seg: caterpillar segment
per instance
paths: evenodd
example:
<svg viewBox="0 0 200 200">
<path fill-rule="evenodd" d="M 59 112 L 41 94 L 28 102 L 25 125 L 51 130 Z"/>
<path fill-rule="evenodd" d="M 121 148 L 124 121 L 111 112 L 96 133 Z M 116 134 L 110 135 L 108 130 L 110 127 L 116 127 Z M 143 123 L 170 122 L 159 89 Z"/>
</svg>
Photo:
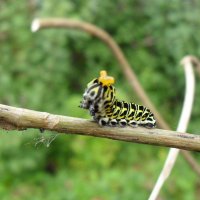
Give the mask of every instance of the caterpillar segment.
<svg viewBox="0 0 200 200">
<path fill-rule="evenodd" d="M 80 103 L 80 107 L 84 109 L 88 109 L 90 113 L 94 120 L 98 122 L 101 127 L 106 125 L 111 126 L 119 126 L 123 127 L 127 125 L 132 127 L 143 126 L 147 128 L 154 128 L 156 125 L 156 121 L 153 114 L 149 109 L 144 106 L 133 103 L 128 103 L 124 101 L 120 101 L 116 99 L 116 93 L 115 89 L 113 85 L 115 81 L 113 77 L 107 75 L 106 71 L 100 71 L 100 77 L 94 79 L 88 83 L 83 95 L 83 99 Z"/>
</svg>

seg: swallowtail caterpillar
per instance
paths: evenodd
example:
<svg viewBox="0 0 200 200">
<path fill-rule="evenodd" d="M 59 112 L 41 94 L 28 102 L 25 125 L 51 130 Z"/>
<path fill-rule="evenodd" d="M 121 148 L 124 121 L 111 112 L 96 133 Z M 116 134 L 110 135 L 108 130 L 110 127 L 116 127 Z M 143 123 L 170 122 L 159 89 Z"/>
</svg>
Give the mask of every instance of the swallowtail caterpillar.
<svg viewBox="0 0 200 200">
<path fill-rule="evenodd" d="M 128 125 L 132 127 L 142 126 L 148 128 L 154 128 L 156 125 L 156 121 L 153 114 L 149 109 L 144 106 L 133 103 L 128 103 L 124 101 L 120 101 L 116 99 L 116 91 L 113 85 L 115 81 L 113 77 L 107 75 L 107 71 L 101 71 L 99 78 L 94 79 L 88 83 L 83 95 L 83 99 L 80 103 L 80 107 L 84 109 L 88 109 L 90 113 L 94 120 L 98 122 L 101 127 L 106 125 L 111 126 L 124 126 Z"/>
</svg>

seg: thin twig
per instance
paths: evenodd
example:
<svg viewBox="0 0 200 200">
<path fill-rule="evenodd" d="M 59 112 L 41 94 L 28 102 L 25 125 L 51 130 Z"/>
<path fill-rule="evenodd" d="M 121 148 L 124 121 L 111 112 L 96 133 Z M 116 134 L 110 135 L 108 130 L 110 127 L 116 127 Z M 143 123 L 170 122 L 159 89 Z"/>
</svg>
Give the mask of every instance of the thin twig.
<svg viewBox="0 0 200 200">
<path fill-rule="evenodd" d="M 100 127 L 98 124 L 88 120 L 83 119 L 51 114 L 44 112 L 40 112 L 26 109 L 18 108 L 0 104 L 0 127 L 7 130 L 24 130 L 28 128 L 33 128 L 44 129 L 57 132 L 59 133 L 76 134 L 88 136 L 92 136 L 112 139 L 115 140 L 125 141 L 135 143 L 139 143 L 171 147 L 194 151 L 200 151 L 200 136 L 198 135 L 191 134 L 159 129 L 134 128 L 128 127 L 123 128 L 117 127 Z"/>
<path fill-rule="evenodd" d="M 35 19 L 32 23 L 32 31 L 34 32 L 40 30 L 38 29 L 53 28 L 70 28 L 79 29 L 99 38 L 107 45 L 109 46 L 112 51 L 113 54 L 119 63 L 124 74 L 133 89 L 137 94 L 144 104 L 146 106 L 154 113 L 156 119 L 158 119 L 158 126 L 163 128 L 165 129 L 169 129 L 169 127 L 164 120 L 155 107 L 146 94 L 143 88 L 139 82 L 136 75 L 134 71 L 129 64 L 123 53 L 118 45 L 108 33 L 94 25 L 89 23 L 81 22 L 76 20 L 57 18 L 49 18 L 47 19 Z"/>
<path fill-rule="evenodd" d="M 183 65 L 185 74 L 186 81 L 186 85 L 184 101 L 183 107 L 181 115 L 177 129 L 177 131 L 184 132 L 188 129 L 187 128 L 191 114 L 193 105 L 195 86 L 195 81 L 192 63 L 191 59 L 188 55 L 182 59 L 181 64 Z M 170 174 L 172 170 L 178 156 L 180 150 L 179 149 L 171 148 L 169 152 L 163 168 L 149 198 L 149 200 L 156 200 L 161 189 L 165 181 L 166 181 Z"/>
<path fill-rule="evenodd" d="M 150 108 L 151 111 L 153 112 L 158 123 L 157 123 L 160 128 L 166 129 L 170 129 L 170 127 L 165 121 L 159 113 L 158 111 L 148 97 L 139 82 L 133 70 L 128 62 L 119 46 L 109 34 L 103 30 L 92 24 L 87 23 L 73 20 L 69 19 L 51 18 L 47 18 L 49 19 L 37 19 L 33 20 L 32 25 L 32 31 L 35 32 L 39 30 L 39 29 L 48 28 L 73 28 L 81 30 L 99 38 L 100 39 L 110 48 L 118 62 L 126 78 L 130 84 L 130 85 L 144 104 L 145 105 Z M 181 153 L 198 175 L 200 175 L 200 167 L 193 157 L 190 154 L 190 152 L 184 151 L 181 150 Z"/>
</svg>

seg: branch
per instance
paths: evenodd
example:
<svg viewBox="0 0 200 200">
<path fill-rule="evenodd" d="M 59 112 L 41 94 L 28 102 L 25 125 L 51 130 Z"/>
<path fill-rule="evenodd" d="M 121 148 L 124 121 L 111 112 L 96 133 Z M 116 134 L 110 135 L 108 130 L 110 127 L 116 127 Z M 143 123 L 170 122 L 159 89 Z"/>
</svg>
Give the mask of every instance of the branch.
<svg viewBox="0 0 200 200">
<path fill-rule="evenodd" d="M 125 141 L 135 143 L 139 143 L 170 147 L 173 147 L 187 150 L 196 151 L 200 151 L 200 136 L 191 134 L 165 130 L 159 129 L 133 128 L 129 127 L 123 128 L 115 127 L 117 128 L 109 127 L 99 127 L 97 123 L 92 122 L 88 120 L 83 119 L 51 114 L 45 112 L 41 112 L 25 109 L 8 106 L 0 104 L 0 121 L 1 119 L 0 127 L 7 130 L 25 130 L 28 128 L 41 128 L 46 130 L 55 131 L 59 133 L 75 134 L 98 137 L 107 138 L 115 140 Z"/>
<path fill-rule="evenodd" d="M 177 131 L 185 132 L 187 129 L 191 115 L 193 105 L 195 88 L 195 81 L 192 63 L 194 63 L 193 62 L 190 56 L 186 56 L 182 59 L 181 63 L 183 66 L 185 74 L 186 84 L 185 94 L 183 106 L 182 110 L 177 129 Z M 166 181 L 170 174 L 174 166 L 180 150 L 181 149 L 171 148 L 169 152 L 162 170 L 159 176 L 151 194 L 149 198 L 149 200 L 156 200 L 161 189 L 165 181 Z"/>
<path fill-rule="evenodd" d="M 196 172 L 199 177 L 200 175 L 200 167 L 198 163 L 195 159 L 190 152 L 184 151 L 186 150 L 181 150 L 182 155 L 185 159 L 190 165 L 195 172 Z M 182 59 L 182 63 L 180 64 L 184 65 L 184 70 L 186 74 L 186 65 L 188 65 L 188 62 L 195 67 L 196 67 L 196 70 L 199 76 L 200 76 L 200 63 L 199 59 L 192 55 L 189 55 L 187 56 Z"/>
<path fill-rule="evenodd" d="M 130 85 L 135 92 L 144 104 L 145 105 L 153 112 L 157 121 L 158 126 L 164 129 L 170 129 L 170 126 L 166 123 L 164 119 L 160 114 L 154 105 L 148 97 L 145 92 L 138 80 L 137 77 L 134 72 L 123 53 L 119 46 L 115 41 L 108 33 L 103 30 L 92 24 L 87 23 L 79 21 L 69 19 L 55 18 L 49 18 L 47 19 L 37 19 L 33 20 L 31 28 L 33 32 L 35 32 L 41 29 L 48 28 L 69 28 L 78 29 L 86 32 L 94 36 L 95 36 L 104 42 L 111 50 L 116 59 L 119 63 L 119 65 L 126 78 L 130 84 Z M 189 153 L 185 151 L 181 151 L 184 157 L 192 167 L 197 173 L 199 175 L 200 168 L 198 164 L 195 160 Z M 198 70 L 200 75 L 200 68 L 197 67 L 197 72 Z M 194 62 L 196 62 L 195 59 Z"/>
</svg>

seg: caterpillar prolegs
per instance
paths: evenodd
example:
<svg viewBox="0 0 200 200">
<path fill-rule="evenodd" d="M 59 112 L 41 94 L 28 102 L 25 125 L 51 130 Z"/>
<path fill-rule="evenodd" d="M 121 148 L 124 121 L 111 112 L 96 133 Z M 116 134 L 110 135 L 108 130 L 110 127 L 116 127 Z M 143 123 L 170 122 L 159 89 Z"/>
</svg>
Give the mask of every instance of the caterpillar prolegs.
<svg viewBox="0 0 200 200">
<path fill-rule="evenodd" d="M 128 103 L 124 101 L 117 101 L 115 94 L 115 89 L 113 85 L 114 83 L 114 78 L 107 75 L 106 71 L 100 71 L 100 77 L 93 80 L 87 84 L 87 87 L 83 95 L 83 99 L 80 103 L 80 107 L 86 109 L 90 110 L 90 115 L 93 116 L 93 119 L 98 122 L 101 127 L 106 125 L 113 126 L 119 125 L 120 126 L 124 126 L 128 125 L 133 127 L 137 127 L 138 125 L 143 126 L 148 128 L 152 128 L 156 126 L 156 121 L 153 114 L 149 109 L 144 106 L 133 103 Z"/>
</svg>

